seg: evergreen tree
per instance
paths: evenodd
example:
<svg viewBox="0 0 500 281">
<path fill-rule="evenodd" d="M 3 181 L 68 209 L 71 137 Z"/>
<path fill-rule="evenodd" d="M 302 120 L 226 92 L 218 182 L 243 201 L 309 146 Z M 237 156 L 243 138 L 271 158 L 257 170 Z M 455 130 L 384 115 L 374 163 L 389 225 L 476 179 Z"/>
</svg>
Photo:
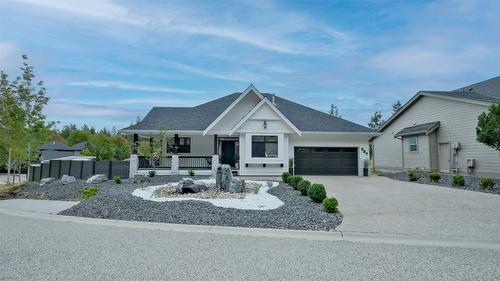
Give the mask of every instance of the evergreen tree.
<svg viewBox="0 0 500 281">
<path fill-rule="evenodd" d="M 394 102 L 392 106 L 393 110 L 393 114 L 397 112 L 401 107 L 402 105 L 400 101 L 398 100 L 395 102 Z"/>
<path fill-rule="evenodd" d="M 382 120 L 382 116 L 381 111 L 376 111 L 371 117 L 371 119 L 369 123 L 368 122 L 368 127 L 374 130 L 378 130 L 384 122 L 384 120 Z"/>
</svg>

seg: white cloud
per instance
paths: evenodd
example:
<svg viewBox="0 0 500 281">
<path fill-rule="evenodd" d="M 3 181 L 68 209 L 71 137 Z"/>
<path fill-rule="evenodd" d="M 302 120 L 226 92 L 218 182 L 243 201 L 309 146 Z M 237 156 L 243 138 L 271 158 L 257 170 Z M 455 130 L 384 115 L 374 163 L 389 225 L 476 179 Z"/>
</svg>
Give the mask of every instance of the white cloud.
<svg viewBox="0 0 500 281">
<path fill-rule="evenodd" d="M 68 117 L 73 118 L 109 118 L 113 119 L 128 118 L 132 118 L 129 120 L 132 120 L 139 114 L 143 112 L 140 110 L 128 109 L 122 108 L 105 106 L 99 105 L 78 103 L 65 101 L 59 101 L 56 100 L 49 102 L 45 109 L 46 113 L 52 118 L 58 118 L 62 117 L 64 118 Z"/>
<path fill-rule="evenodd" d="M 127 90 L 133 90 L 155 92 L 171 93 L 186 94 L 195 94 L 206 93 L 205 91 L 193 90 L 182 89 L 178 88 L 162 87 L 158 87 L 143 85 L 134 84 L 122 82 L 112 81 L 77 81 L 73 82 L 67 82 L 66 85 L 71 86 L 93 87 L 102 88 L 115 88 Z"/>
<path fill-rule="evenodd" d="M 4 42 L 0 41 L 0 62 L 1 70 L 8 72 L 9 72 L 17 68 L 20 63 L 20 56 L 21 54 L 16 45 L 10 42 Z"/>
<path fill-rule="evenodd" d="M 207 100 L 180 99 L 163 98 L 143 98 L 139 99 L 118 99 L 110 104 L 123 105 L 136 105 L 161 106 L 178 107 L 195 106 L 207 101 Z"/>
</svg>

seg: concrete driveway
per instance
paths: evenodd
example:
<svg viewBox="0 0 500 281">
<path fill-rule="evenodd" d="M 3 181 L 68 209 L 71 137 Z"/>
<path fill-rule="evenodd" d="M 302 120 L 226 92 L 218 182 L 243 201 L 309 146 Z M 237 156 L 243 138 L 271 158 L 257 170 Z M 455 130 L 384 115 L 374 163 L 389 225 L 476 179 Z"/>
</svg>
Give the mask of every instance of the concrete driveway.
<svg viewBox="0 0 500 281">
<path fill-rule="evenodd" d="M 304 176 L 310 181 L 324 184 L 327 190 L 328 195 L 337 197 L 344 217 L 343 222 L 337 230 L 368 233 L 408 235 L 428 237 L 451 237 L 500 241 L 500 195 L 490 194 L 393 180 L 382 176 L 362 177 L 334 176 Z"/>
</svg>

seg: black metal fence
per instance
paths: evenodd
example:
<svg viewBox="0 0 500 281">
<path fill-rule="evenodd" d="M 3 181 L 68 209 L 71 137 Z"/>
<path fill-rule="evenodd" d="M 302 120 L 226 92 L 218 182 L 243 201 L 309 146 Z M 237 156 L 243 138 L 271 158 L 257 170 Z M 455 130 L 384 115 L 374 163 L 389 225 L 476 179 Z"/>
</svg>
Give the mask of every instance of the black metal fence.
<svg viewBox="0 0 500 281">
<path fill-rule="evenodd" d="M 189 156 L 179 155 L 179 169 L 186 169 L 201 170 L 206 169 L 210 170 L 212 166 L 212 156 Z M 149 157 L 143 156 L 138 156 L 139 164 L 139 169 L 154 169 L 152 168 L 161 169 L 172 169 L 172 156 L 164 156 L 159 158 L 155 160 L 149 159 Z"/>
<path fill-rule="evenodd" d="M 112 161 L 98 161 L 68 160 L 50 160 L 49 162 L 42 163 L 38 166 L 30 166 L 30 181 L 39 181 L 43 178 L 53 177 L 54 178 L 60 178 L 64 175 L 68 175 L 73 176 L 78 179 L 85 179 L 93 175 L 100 174 L 104 174 L 110 179 L 115 176 L 119 176 L 124 179 L 129 177 L 129 161 L 114 160 Z"/>
</svg>

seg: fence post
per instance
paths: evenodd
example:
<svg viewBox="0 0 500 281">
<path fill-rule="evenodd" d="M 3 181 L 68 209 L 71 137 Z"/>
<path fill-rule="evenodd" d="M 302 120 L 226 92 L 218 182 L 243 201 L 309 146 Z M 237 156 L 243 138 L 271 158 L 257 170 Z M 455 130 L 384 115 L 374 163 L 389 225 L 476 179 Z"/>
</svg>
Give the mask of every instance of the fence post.
<svg viewBox="0 0 500 281">
<path fill-rule="evenodd" d="M 215 154 L 216 155 L 212 155 L 212 166 L 211 168 L 212 172 L 212 176 L 214 176 L 215 177 L 217 173 L 217 169 L 219 165 L 219 155 Z"/>
<path fill-rule="evenodd" d="M 133 179 L 134 177 L 138 172 L 138 156 L 137 154 L 133 154 L 130 156 L 129 171 L 129 178 Z"/>
<path fill-rule="evenodd" d="M 172 155 L 171 170 L 171 174 L 178 174 L 179 172 L 179 155 L 175 154 Z"/>
</svg>

